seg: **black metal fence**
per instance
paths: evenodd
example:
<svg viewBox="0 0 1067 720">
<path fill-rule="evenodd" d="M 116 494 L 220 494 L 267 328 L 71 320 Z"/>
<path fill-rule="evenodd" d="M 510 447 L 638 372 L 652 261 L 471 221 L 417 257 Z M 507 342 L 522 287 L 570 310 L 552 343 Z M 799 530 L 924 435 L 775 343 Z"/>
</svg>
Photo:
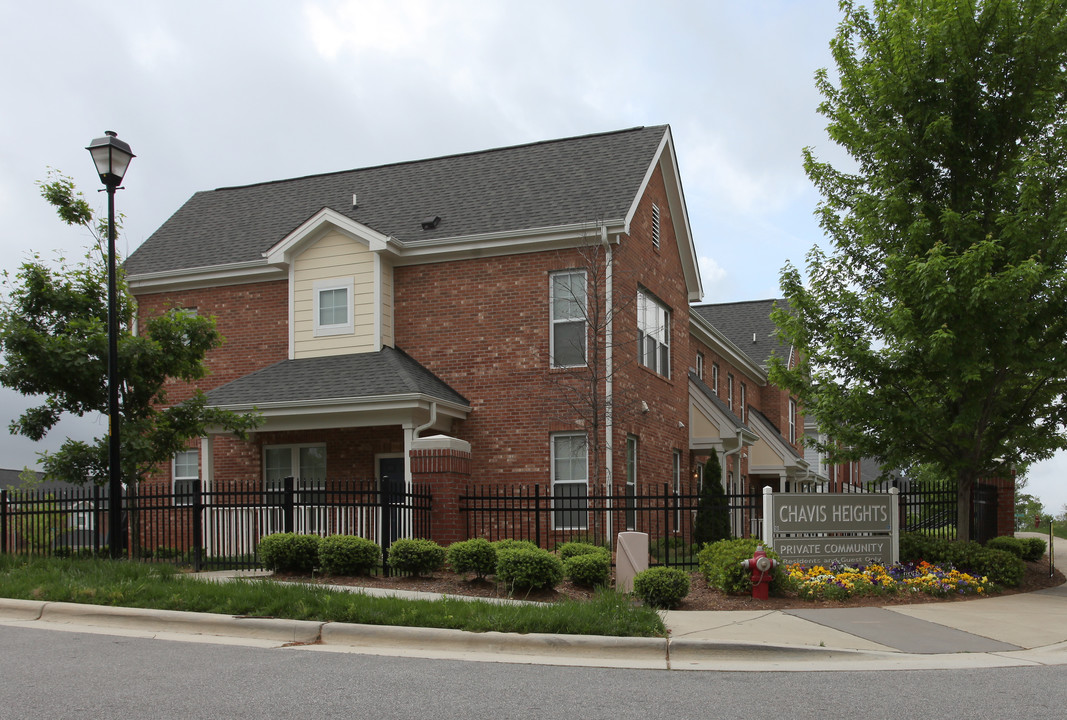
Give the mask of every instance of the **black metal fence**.
<svg viewBox="0 0 1067 720">
<path fill-rule="evenodd" d="M 618 533 L 628 531 L 648 533 L 653 563 L 692 569 L 697 567 L 695 529 L 698 495 L 674 492 L 667 483 L 661 487 L 647 486 L 619 494 L 586 494 L 553 496 L 547 486 L 537 485 L 471 486 L 458 500 L 468 538 L 482 537 L 493 541 L 503 539 L 528 540 L 548 549 L 568 541 L 582 541 L 613 548 Z M 714 507 L 707 507 L 707 512 L 719 512 L 727 517 L 731 533 L 736 537 L 759 536 L 762 511 L 761 494 L 722 495 Z"/>
<path fill-rule="evenodd" d="M 314 483 L 287 478 L 280 487 L 265 490 L 236 485 L 203 490 L 198 482 L 189 485 L 184 493 L 146 487 L 127 494 L 122 501 L 123 528 L 117 533 L 126 557 L 192 565 L 196 569 L 259 568 L 256 547 L 263 536 L 278 532 L 359 535 L 380 544 L 385 552 L 397 537 L 434 537 L 430 521 L 433 499 L 429 486 L 406 487 L 402 481 L 358 481 Z M 649 534 L 651 556 L 654 563 L 691 569 L 697 566 L 696 524 L 699 495 L 676 492 L 667 483 L 616 494 L 571 494 L 554 496 L 547 485 L 481 485 L 467 488 L 458 503 L 467 538 L 529 540 L 548 550 L 563 542 L 578 540 L 612 547 L 619 532 L 633 530 Z M 0 553 L 106 555 L 112 537 L 108 527 L 109 498 L 101 487 L 87 487 L 60 491 L 0 491 Z M 956 537 L 956 491 L 952 489 L 901 492 L 900 525 L 903 532 L 920 532 L 949 539 Z M 707 511 L 724 515 L 733 537 L 759 537 L 762 533 L 762 494 L 723 495 Z M 987 493 L 976 500 L 973 528 L 981 529 L 983 520 L 996 515 L 996 498 Z"/>
<path fill-rule="evenodd" d="M 255 551 L 261 538 L 272 533 L 291 532 L 321 535 L 343 534 L 364 537 L 381 545 L 384 553 L 397 537 L 431 537 L 431 494 L 425 486 L 405 487 L 403 482 L 352 481 L 333 483 L 312 483 L 286 478 L 281 487 L 267 491 L 238 486 L 202 490 L 199 480 L 183 492 L 141 487 L 122 498 L 123 528 L 117 535 L 126 557 L 189 564 L 195 569 L 248 569 L 261 567 Z M 105 555 L 112 540 L 107 521 L 110 499 L 97 486 L 56 492 L 15 490 L 0 492 L 0 552 L 55 555 Z"/>
</svg>

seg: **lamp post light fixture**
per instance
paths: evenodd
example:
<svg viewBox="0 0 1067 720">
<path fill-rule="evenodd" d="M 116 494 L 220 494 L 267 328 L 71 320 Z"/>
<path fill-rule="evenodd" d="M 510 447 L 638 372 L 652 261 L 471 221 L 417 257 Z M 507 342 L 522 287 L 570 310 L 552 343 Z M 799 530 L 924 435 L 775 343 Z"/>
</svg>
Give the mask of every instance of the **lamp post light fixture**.
<svg viewBox="0 0 1067 720">
<path fill-rule="evenodd" d="M 123 556 L 124 535 L 122 531 L 122 481 L 120 459 L 120 429 L 118 361 L 118 313 L 116 269 L 114 196 L 134 155 L 128 144 L 118 139 L 114 131 L 106 131 L 104 137 L 94 139 L 87 148 L 91 154 L 98 173 L 108 195 L 108 400 L 109 434 L 109 550 L 111 559 L 117 559 Z"/>
</svg>

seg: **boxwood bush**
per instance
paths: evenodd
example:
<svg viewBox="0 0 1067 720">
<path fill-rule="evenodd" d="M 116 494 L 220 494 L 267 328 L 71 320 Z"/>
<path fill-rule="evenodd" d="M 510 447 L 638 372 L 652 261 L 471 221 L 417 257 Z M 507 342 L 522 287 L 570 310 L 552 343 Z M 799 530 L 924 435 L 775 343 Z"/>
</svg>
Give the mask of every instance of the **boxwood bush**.
<svg viewBox="0 0 1067 720">
<path fill-rule="evenodd" d="M 1023 560 L 1029 562 L 1036 562 L 1042 559 L 1047 550 L 1047 544 L 1044 539 L 1033 537 L 1023 538 L 1024 547 Z"/>
<path fill-rule="evenodd" d="M 318 566 L 320 541 L 319 536 L 290 533 L 277 533 L 263 537 L 257 548 L 257 553 L 261 562 L 267 569 L 278 572 L 309 572 Z"/>
<path fill-rule="evenodd" d="M 607 586 L 610 580 L 610 555 L 605 551 L 573 555 L 563 561 L 565 575 L 573 582 L 579 585 L 590 587 Z"/>
<path fill-rule="evenodd" d="M 553 588 L 563 579 L 563 563 L 557 556 L 544 549 L 533 547 L 512 546 L 498 549 L 496 575 L 497 579 L 513 588 L 532 589 Z"/>
<path fill-rule="evenodd" d="M 396 540 L 390 545 L 388 553 L 388 566 L 395 571 L 414 574 L 418 576 L 429 575 L 443 567 L 447 553 L 444 548 L 432 540 L 422 539 L 401 538 Z"/>
<path fill-rule="evenodd" d="M 342 535 L 333 535 L 323 539 L 320 544 L 319 554 L 320 566 L 324 573 L 332 575 L 364 575 L 381 564 L 382 556 L 381 548 L 371 540 L 356 536 Z"/>
<path fill-rule="evenodd" d="M 533 542 L 528 540 L 504 539 L 491 542 L 498 554 L 503 550 L 516 548 L 533 549 L 538 549 L 539 546 Z"/>
<path fill-rule="evenodd" d="M 480 579 L 492 574 L 495 572 L 497 560 L 497 551 L 493 544 L 483 538 L 477 538 L 453 543 L 447 547 L 447 560 L 453 571 L 460 574 L 472 572 Z"/>
<path fill-rule="evenodd" d="M 679 568 L 660 566 L 656 566 L 640 572 L 634 577 L 633 586 L 633 592 L 649 606 L 669 609 L 677 607 L 688 594 L 690 589 L 690 579 L 688 573 Z"/>
<path fill-rule="evenodd" d="M 562 561 L 565 563 L 571 558 L 576 556 L 592 554 L 602 554 L 608 556 L 610 565 L 610 552 L 607 548 L 590 543 L 573 541 L 563 543 L 556 547 L 556 552 Z"/>
<path fill-rule="evenodd" d="M 705 545 L 698 555 L 699 569 L 709 586 L 720 590 L 728 594 L 742 594 L 751 592 L 751 572 L 743 569 L 740 562 L 752 557 L 757 547 L 762 543 L 756 538 L 723 540 Z M 771 595 L 782 595 L 784 588 L 784 574 L 780 565 L 772 573 L 772 579 L 769 591 Z M 778 555 L 770 548 L 765 548 L 766 554 L 773 559 L 778 559 Z"/>
<path fill-rule="evenodd" d="M 990 540 L 986 548 L 976 542 L 963 542 L 925 537 L 916 533 L 902 534 L 900 546 L 900 562 L 916 563 L 923 561 L 943 567 L 950 566 L 958 570 L 987 578 L 995 584 L 1013 587 L 1020 583 L 1025 572 L 1025 564 L 1020 556 L 1001 548 L 1016 547 L 1011 538 L 1001 538 Z"/>
</svg>

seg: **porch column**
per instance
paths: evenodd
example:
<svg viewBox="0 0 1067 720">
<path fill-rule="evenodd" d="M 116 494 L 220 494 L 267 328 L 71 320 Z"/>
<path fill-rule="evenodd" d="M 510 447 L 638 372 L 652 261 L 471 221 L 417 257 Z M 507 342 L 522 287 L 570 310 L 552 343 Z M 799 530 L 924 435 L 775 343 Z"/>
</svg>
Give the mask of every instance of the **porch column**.
<svg viewBox="0 0 1067 720">
<path fill-rule="evenodd" d="M 404 453 L 403 451 L 404 469 L 404 478 L 406 490 L 410 491 L 413 482 L 411 456 L 415 438 L 416 425 L 411 422 L 407 422 L 402 425 L 403 431 Z"/>
<path fill-rule="evenodd" d="M 420 438 L 414 441 L 409 460 L 412 468 L 412 481 L 429 485 L 432 496 L 431 529 L 433 540 L 443 545 L 467 539 L 466 526 L 459 509 L 459 498 L 470 483 L 470 444 L 465 441 L 450 437 L 439 435 L 426 438 Z"/>
<path fill-rule="evenodd" d="M 209 435 L 201 438 L 201 482 L 202 490 L 206 491 L 214 489 L 214 464 L 213 451 L 214 447 L 213 436 Z"/>
</svg>

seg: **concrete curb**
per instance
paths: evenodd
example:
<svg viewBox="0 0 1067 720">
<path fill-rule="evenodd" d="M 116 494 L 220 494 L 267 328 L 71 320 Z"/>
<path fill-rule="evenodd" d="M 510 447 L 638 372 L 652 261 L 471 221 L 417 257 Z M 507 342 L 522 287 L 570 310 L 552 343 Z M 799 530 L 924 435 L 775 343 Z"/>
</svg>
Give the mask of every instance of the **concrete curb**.
<svg viewBox="0 0 1067 720">
<path fill-rule="evenodd" d="M 493 632 L 478 633 L 460 630 L 393 626 L 379 626 L 344 623 L 327 623 L 322 626 L 321 644 L 354 647 L 397 648 L 407 650 L 425 650 L 518 655 L 547 655 L 572 658 L 586 658 L 664 661 L 667 655 L 667 641 L 663 638 L 645 638 L 543 634 L 520 634 Z"/>
<path fill-rule="evenodd" d="M 27 621 L 35 621 L 40 619 L 43 609 L 47 603 L 43 601 L 0 598 L 0 619 L 8 620 Z"/>
<path fill-rule="evenodd" d="M 45 603 L 38 620 L 45 622 L 84 625 L 153 632 L 167 632 L 212 635 L 304 644 L 318 642 L 322 622 L 267 618 L 254 618 L 205 613 L 89 605 L 85 604 L 56 602 Z"/>
</svg>

